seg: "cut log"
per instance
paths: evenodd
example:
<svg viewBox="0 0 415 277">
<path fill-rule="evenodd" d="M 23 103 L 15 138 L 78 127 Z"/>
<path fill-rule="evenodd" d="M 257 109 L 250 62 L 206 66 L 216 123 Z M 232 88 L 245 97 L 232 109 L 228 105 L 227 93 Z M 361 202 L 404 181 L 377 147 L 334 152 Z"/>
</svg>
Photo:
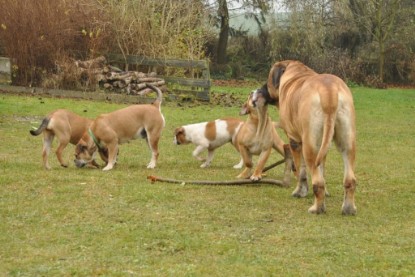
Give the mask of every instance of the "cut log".
<svg viewBox="0 0 415 277">
<path fill-rule="evenodd" d="M 165 81 L 164 80 L 160 80 L 162 81 L 150 82 L 136 84 L 135 83 L 134 88 L 140 90 L 147 87 L 147 83 L 151 85 L 159 87 L 165 84 Z"/>
<path fill-rule="evenodd" d="M 97 57 L 97 58 L 85 61 L 79 61 L 79 60 L 75 62 L 76 66 L 82 68 L 88 69 L 93 68 L 103 68 L 106 63 L 106 58 L 103 56 L 102 56 Z"/>
<path fill-rule="evenodd" d="M 113 85 L 109 83 L 104 83 L 103 86 L 105 89 L 113 89 Z"/>
<path fill-rule="evenodd" d="M 166 91 L 165 83 L 166 84 L 164 79 L 157 77 L 157 73 L 153 72 L 147 74 L 142 72 L 132 71 L 124 71 L 116 67 L 106 64 L 106 58 L 101 56 L 87 61 L 76 61 L 75 64 L 76 65 L 80 75 L 83 80 L 89 80 L 93 82 L 97 82 L 100 86 L 107 90 L 136 95 L 145 95 L 153 91 L 147 87 L 147 83 L 160 88 L 162 91 Z"/>
<path fill-rule="evenodd" d="M 163 79 L 155 77 L 141 77 L 143 78 L 138 78 L 137 81 L 139 83 L 156 82 L 163 80 Z"/>
</svg>

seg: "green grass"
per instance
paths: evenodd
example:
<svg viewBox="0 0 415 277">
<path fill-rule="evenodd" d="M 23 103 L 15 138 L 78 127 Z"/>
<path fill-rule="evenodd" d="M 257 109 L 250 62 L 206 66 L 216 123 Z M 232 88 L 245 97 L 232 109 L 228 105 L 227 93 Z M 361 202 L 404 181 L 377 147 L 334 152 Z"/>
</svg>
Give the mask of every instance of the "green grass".
<svg viewBox="0 0 415 277">
<path fill-rule="evenodd" d="M 230 144 L 219 149 L 209 170 L 199 168 L 200 163 L 191 157 L 193 146 L 173 146 L 173 129 L 179 125 L 227 116 L 238 116 L 239 106 L 228 107 L 190 104 L 179 106 L 173 103 L 165 103 L 162 110 L 167 122 L 160 144 L 161 152 L 157 169 L 151 170 L 145 169 L 150 154 L 144 141 L 133 141 L 120 147 L 119 164 L 111 172 L 89 169 L 77 169 L 71 161 L 69 168 L 60 168 L 54 154 L 50 155 L 51 171 L 44 171 L 41 161 L 41 137 L 31 137 L 28 132 L 32 126 L 37 126 L 44 115 L 57 108 L 67 108 L 85 116 L 93 117 L 125 106 L 116 104 L 75 100 L 31 97 L 0 94 L 0 276 L 239 276 L 409 276 L 415 274 L 415 215 L 414 210 L 415 188 L 414 184 L 415 152 L 415 90 L 354 88 L 354 96 L 357 115 L 358 147 L 356 175 L 359 183 L 356 198 L 358 212 L 356 216 L 346 217 L 341 215 L 342 191 L 342 164 L 340 156 L 333 147 L 328 156 L 326 178 L 331 196 L 326 199 L 327 213 L 319 216 L 307 214 L 307 210 L 314 200 L 312 194 L 303 199 L 295 199 L 290 196 L 293 187 L 285 189 L 269 185 L 256 185 L 239 187 L 183 185 L 160 183 L 152 184 L 145 179 L 150 174 L 179 179 L 233 180 L 239 171 L 231 168 L 240 159 Z M 215 87 L 216 92 L 232 92 L 244 99 L 252 88 L 233 88 Z M 284 168 L 278 167 L 268 173 L 268 178 L 282 178 Z M 68 146 L 64 153 L 67 160 L 73 160 L 74 146 Z M 281 159 L 274 153 L 269 162 Z M 271 116 L 277 120 L 277 111 L 271 111 Z"/>
</svg>

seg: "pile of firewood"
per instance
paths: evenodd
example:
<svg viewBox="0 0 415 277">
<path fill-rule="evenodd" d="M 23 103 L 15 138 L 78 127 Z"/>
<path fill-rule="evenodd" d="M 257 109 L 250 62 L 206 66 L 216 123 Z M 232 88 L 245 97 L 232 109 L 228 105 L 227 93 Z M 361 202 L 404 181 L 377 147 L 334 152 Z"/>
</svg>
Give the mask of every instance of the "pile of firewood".
<svg viewBox="0 0 415 277">
<path fill-rule="evenodd" d="M 164 91 L 166 90 L 164 79 L 157 77 L 157 73 L 153 72 L 147 74 L 135 71 L 123 71 L 116 67 L 107 64 L 105 57 L 101 56 L 92 60 L 82 61 L 76 61 L 75 64 L 81 72 L 87 74 L 89 79 L 95 79 L 101 87 L 110 91 L 135 95 L 145 95 L 153 91 L 145 85 L 148 83 L 154 86 L 158 87 Z"/>
</svg>

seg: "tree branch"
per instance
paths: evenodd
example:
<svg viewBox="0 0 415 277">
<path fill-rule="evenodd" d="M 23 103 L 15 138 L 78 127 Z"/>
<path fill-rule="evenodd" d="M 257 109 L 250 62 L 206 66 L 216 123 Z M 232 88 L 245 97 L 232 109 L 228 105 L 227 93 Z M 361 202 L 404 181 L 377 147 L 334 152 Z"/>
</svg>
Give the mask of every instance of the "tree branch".
<svg viewBox="0 0 415 277">
<path fill-rule="evenodd" d="M 209 185 L 242 185 L 265 184 L 269 184 L 276 185 L 282 187 L 288 187 L 289 183 L 283 181 L 270 179 L 262 179 L 257 181 L 253 181 L 249 179 L 243 179 L 227 181 L 219 181 L 197 180 L 180 180 L 165 178 L 151 175 L 146 178 L 153 183 L 157 182 L 161 182 L 181 184 L 186 184 Z M 270 165 L 264 168 L 262 172 L 265 172 L 279 165 L 284 163 L 286 161 L 283 159 Z"/>
<path fill-rule="evenodd" d="M 146 177 L 153 183 L 157 182 L 160 182 L 183 184 L 210 185 L 246 185 L 265 184 L 269 184 L 276 185 L 282 187 L 286 187 L 286 186 L 283 182 L 279 180 L 267 179 L 262 179 L 258 181 L 253 181 L 249 179 L 244 179 L 228 181 L 218 181 L 196 180 L 188 180 L 186 181 L 160 177 L 151 175 Z"/>
</svg>

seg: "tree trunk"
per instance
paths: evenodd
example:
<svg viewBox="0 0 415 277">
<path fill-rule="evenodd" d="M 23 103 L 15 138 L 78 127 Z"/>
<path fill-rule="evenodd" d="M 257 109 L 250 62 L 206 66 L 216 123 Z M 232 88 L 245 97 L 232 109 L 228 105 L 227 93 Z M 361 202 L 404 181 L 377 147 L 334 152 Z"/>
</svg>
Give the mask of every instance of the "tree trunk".
<svg viewBox="0 0 415 277">
<path fill-rule="evenodd" d="M 384 38 L 386 38 L 385 32 L 383 27 L 382 26 L 382 15 L 383 17 L 381 3 L 377 1 L 375 1 L 376 13 L 376 19 L 377 27 L 375 30 L 375 37 L 378 42 L 379 46 L 379 54 L 378 58 L 379 66 L 379 73 L 378 71 L 380 81 L 383 83 L 384 75 L 384 70 L 385 50 L 385 42 Z"/>
<path fill-rule="evenodd" d="M 384 81 L 384 77 L 385 57 L 385 43 L 384 41 L 380 41 L 379 44 L 380 51 L 379 52 L 379 78 L 382 84 Z"/>
<path fill-rule="evenodd" d="M 226 54 L 228 41 L 229 31 L 229 14 L 226 0 L 219 0 L 219 5 L 218 14 L 221 19 L 221 24 L 220 28 L 219 39 L 217 47 L 217 63 L 220 64 L 225 64 L 226 62 Z"/>
</svg>

